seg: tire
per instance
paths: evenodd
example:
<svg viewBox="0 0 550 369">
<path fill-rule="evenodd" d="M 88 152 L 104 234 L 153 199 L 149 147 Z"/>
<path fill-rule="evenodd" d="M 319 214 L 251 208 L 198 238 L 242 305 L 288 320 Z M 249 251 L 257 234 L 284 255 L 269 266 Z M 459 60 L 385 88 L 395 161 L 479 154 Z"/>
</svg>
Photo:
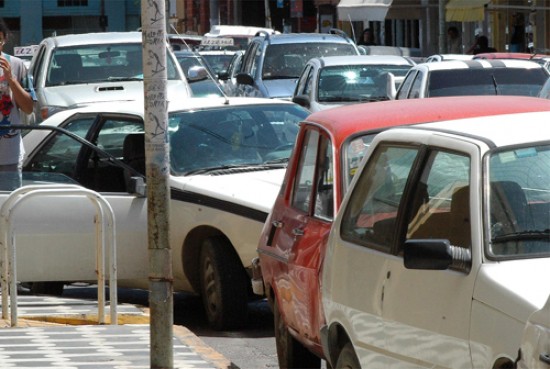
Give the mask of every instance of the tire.
<svg viewBox="0 0 550 369">
<path fill-rule="evenodd" d="M 277 356 L 280 369 L 293 369 L 306 368 L 310 369 L 314 368 L 317 369 L 321 367 L 321 359 L 312 353 L 293 337 L 290 333 L 280 313 L 276 299 L 275 299 L 273 308 L 274 320 L 274 326 Z"/>
<path fill-rule="evenodd" d="M 42 295 L 58 296 L 62 296 L 64 287 L 64 282 L 32 282 L 30 285 L 30 290 L 31 294 Z"/>
<path fill-rule="evenodd" d="M 361 369 L 361 367 L 358 359 L 353 348 L 352 344 L 349 342 L 344 345 L 344 346 L 340 353 L 336 363 L 335 369 Z"/>
<path fill-rule="evenodd" d="M 209 325 L 215 330 L 230 330 L 242 328 L 246 321 L 248 298 L 248 289 L 250 282 L 240 260 L 235 253 L 231 245 L 221 237 L 213 237 L 203 241 L 200 257 L 200 291 Z"/>
</svg>

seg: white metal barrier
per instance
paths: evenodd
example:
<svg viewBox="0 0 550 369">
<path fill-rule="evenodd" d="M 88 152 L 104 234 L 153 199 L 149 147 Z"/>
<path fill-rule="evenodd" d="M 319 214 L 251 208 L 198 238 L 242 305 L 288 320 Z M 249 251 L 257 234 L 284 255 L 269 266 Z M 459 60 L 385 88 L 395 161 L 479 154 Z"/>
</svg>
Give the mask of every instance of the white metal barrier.
<svg viewBox="0 0 550 369">
<path fill-rule="evenodd" d="M 11 310 L 10 326 L 17 326 L 17 285 L 16 252 L 14 233 L 12 225 L 12 218 L 18 206 L 26 199 L 39 196 L 84 196 L 91 200 L 96 209 L 96 260 L 97 266 L 96 270 L 98 287 L 98 324 L 105 324 L 105 269 L 106 257 L 105 253 L 106 245 L 109 251 L 110 322 L 114 325 L 118 324 L 117 311 L 118 300 L 117 292 L 116 240 L 115 235 L 115 220 L 114 213 L 109 203 L 97 192 L 75 185 L 28 185 L 13 191 L 0 208 L 0 266 L 2 273 L 0 282 L 2 295 L 2 318 L 7 320 L 8 312 L 8 297 Z"/>
</svg>

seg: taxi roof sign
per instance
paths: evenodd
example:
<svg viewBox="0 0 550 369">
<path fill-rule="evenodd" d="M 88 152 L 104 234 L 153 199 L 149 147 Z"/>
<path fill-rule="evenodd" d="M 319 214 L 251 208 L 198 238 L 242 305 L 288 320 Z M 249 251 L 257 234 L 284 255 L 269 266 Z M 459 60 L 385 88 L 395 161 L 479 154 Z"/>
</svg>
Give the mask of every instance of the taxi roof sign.
<svg viewBox="0 0 550 369">
<path fill-rule="evenodd" d="M 235 41 L 231 38 L 211 37 L 203 37 L 202 42 L 201 40 L 201 45 L 208 46 L 233 46 Z"/>
<path fill-rule="evenodd" d="M 14 56 L 19 57 L 32 57 L 38 49 L 40 45 L 30 45 L 26 46 L 18 46 L 14 47 Z"/>
</svg>

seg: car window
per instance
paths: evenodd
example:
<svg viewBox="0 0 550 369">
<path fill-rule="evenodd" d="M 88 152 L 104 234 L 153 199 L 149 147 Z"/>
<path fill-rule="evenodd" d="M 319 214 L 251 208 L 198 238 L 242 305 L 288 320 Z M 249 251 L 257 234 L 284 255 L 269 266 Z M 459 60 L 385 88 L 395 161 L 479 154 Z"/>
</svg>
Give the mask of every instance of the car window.
<svg viewBox="0 0 550 369">
<path fill-rule="evenodd" d="M 237 105 L 214 109 L 197 110 L 174 113 L 169 116 L 171 155 L 171 170 L 177 175 L 184 175 L 213 170 L 229 166 L 251 167 L 266 164 L 285 163 L 288 159 L 293 148 L 298 130 L 298 124 L 308 115 L 308 111 L 297 105 L 291 104 L 254 104 L 250 105 Z"/>
<path fill-rule="evenodd" d="M 93 82 L 112 81 L 137 78 L 143 80 L 142 51 L 141 43 L 126 43 L 122 44 L 81 45 L 77 46 L 55 48 L 50 58 L 47 71 L 46 86 L 55 86 L 69 84 L 76 84 Z M 177 68 L 172 58 L 167 55 L 167 79 L 171 80 L 180 79 Z M 166 67 L 158 64 L 153 66 L 153 70 Z"/>
<path fill-rule="evenodd" d="M 65 134 L 56 132 L 51 134 L 44 142 L 46 142 L 25 166 L 24 170 L 34 172 L 55 172 L 63 174 L 74 179 L 75 175 L 76 158 L 81 149 L 82 144 Z M 95 115 L 86 117 L 78 117 L 69 121 L 62 127 L 67 130 L 83 138 L 86 136 L 96 117 Z"/>
<path fill-rule="evenodd" d="M 409 93 L 412 84 L 415 78 L 417 73 L 416 70 L 411 70 L 406 76 L 397 94 L 396 99 L 406 99 Z"/>
<path fill-rule="evenodd" d="M 373 154 L 367 165 L 362 172 L 344 211 L 340 233 L 342 238 L 347 241 L 377 249 L 390 253 L 394 242 L 397 213 L 406 183 L 417 155 L 418 149 L 414 148 L 396 147 L 380 145 Z"/>
<path fill-rule="evenodd" d="M 343 144 L 344 150 L 344 177 L 343 181 L 344 191 L 348 189 L 350 183 L 356 173 L 359 166 L 370 144 L 375 136 L 375 134 L 365 134 L 357 136 Z"/>
<path fill-rule="evenodd" d="M 514 95 L 537 96 L 545 82 L 549 77 L 543 68 L 526 69 L 520 68 L 480 68 L 478 69 L 463 69 L 439 71 L 434 71 L 430 72 L 429 91 L 429 97 L 444 96 L 477 95 Z"/>
<path fill-rule="evenodd" d="M 325 56 L 348 55 L 358 55 L 355 47 L 349 44 L 333 43 L 313 43 L 285 44 L 273 44 L 266 47 L 265 57 L 262 69 L 262 78 L 266 79 L 281 78 L 298 78 L 300 75 L 305 64 L 312 58 Z"/>
<path fill-rule="evenodd" d="M 297 83 L 296 91 L 296 95 L 299 95 L 306 94 L 306 87 L 311 78 L 311 73 L 313 72 L 313 68 L 311 65 L 307 65 L 304 70 L 304 71 L 301 76 Z"/>
<path fill-rule="evenodd" d="M 489 190 L 487 214 L 489 215 L 488 226 L 490 237 L 488 244 L 488 254 L 496 258 L 503 258 L 548 257 L 550 253 L 550 196 L 550 145 L 539 144 L 532 146 L 501 150 L 495 152 L 490 155 L 489 166 Z"/>
<path fill-rule="evenodd" d="M 309 213 L 309 206 L 311 202 L 315 172 L 315 168 L 317 157 L 319 134 L 318 130 L 309 129 L 306 133 L 298 166 L 298 171 L 296 174 L 291 203 L 293 207 L 302 211 L 305 213 Z"/>
<path fill-rule="evenodd" d="M 412 203 L 409 209 L 409 218 L 407 230 L 407 239 L 424 239 L 428 238 L 441 239 L 448 239 L 451 245 L 469 249 L 471 245 L 470 208 L 469 203 L 470 157 L 459 154 L 434 150 L 429 154 L 427 162 L 411 196 Z"/>
<path fill-rule="evenodd" d="M 420 70 L 416 75 L 410 89 L 408 96 L 408 98 L 422 98 L 421 93 L 423 86 L 424 73 Z"/>
<path fill-rule="evenodd" d="M 260 46 L 258 42 L 254 42 L 249 45 L 249 46 L 243 57 L 242 68 L 241 68 L 243 72 L 253 75 L 252 71 L 252 67 L 257 53 L 260 52 L 259 47 Z"/>
<path fill-rule="evenodd" d="M 328 137 L 321 135 L 320 137 L 319 150 L 316 168 L 316 181 L 317 185 L 315 189 L 315 203 L 313 215 L 318 218 L 328 220 L 333 220 L 334 198 L 334 167 L 331 142 Z"/>
</svg>

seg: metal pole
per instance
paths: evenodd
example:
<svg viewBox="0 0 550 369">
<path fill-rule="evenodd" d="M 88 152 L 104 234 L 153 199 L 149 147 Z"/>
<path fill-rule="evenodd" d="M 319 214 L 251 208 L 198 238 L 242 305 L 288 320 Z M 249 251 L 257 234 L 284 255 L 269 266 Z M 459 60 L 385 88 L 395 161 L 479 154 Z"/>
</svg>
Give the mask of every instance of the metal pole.
<svg viewBox="0 0 550 369">
<path fill-rule="evenodd" d="M 447 1 L 445 0 L 439 0 L 439 54 L 443 54 L 447 53 L 446 39 L 445 14 L 445 8 Z"/>
<path fill-rule="evenodd" d="M 167 98 L 167 65 L 165 19 L 165 0 L 142 0 L 142 25 L 144 81 L 144 111 L 148 220 L 149 277 L 150 335 L 150 369 L 164 369 L 173 368 L 173 302 L 172 257 L 169 242 L 169 228 L 168 224 L 169 208 L 168 127 Z"/>
</svg>

